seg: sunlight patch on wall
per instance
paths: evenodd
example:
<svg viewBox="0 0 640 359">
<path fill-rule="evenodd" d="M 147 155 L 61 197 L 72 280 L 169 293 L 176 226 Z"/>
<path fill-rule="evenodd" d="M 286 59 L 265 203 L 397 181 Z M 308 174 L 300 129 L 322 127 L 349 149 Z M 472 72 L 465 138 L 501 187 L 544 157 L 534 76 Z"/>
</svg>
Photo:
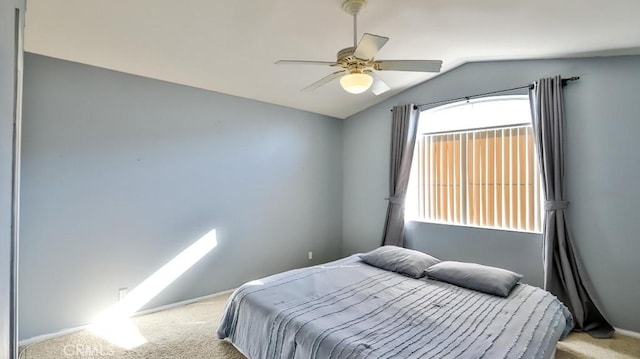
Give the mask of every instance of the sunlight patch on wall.
<svg viewBox="0 0 640 359">
<path fill-rule="evenodd" d="M 217 239 L 216 230 L 213 229 L 198 240 L 145 280 L 128 294 L 123 300 L 110 308 L 99 316 L 89 328 L 91 332 L 116 345 L 125 349 L 131 349 L 146 343 L 146 340 L 129 319 L 141 308 L 217 246 Z"/>
</svg>

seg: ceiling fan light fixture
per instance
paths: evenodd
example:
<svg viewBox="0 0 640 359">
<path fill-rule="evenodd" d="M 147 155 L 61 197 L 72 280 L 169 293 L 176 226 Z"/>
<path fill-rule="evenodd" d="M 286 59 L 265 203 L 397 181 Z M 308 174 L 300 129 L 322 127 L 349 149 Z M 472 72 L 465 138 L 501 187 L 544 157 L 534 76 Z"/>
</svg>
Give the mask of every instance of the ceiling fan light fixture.
<svg viewBox="0 0 640 359">
<path fill-rule="evenodd" d="M 371 75 L 364 73 L 351 73 L 341 77 L 340 82 L 343 89 L 348 92 L 354 94 L 359 94 L 364 92 L 368 90 L 371 86 L 373 82 L 373 78 Z"/>
</svg>

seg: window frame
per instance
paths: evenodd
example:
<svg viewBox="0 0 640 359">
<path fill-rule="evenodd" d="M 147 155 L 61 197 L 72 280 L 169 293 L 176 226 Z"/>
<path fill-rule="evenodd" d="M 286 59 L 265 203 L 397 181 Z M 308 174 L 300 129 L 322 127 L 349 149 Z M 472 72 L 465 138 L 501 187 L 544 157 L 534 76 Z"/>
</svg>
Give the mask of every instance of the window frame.
<svg viewBox="0 0 640 359">
<path fill-rule="evenodd" d="M 434 136 L 486 131 L 500 129 L 525 127 L 532 128 L 531 113 L 529 110 L 528 121 L 515 121 L 510 124 L 502 124 L 486 126 L 469 127 L 450 130 L 430 132 L 425 132 L 424 128 L 421 124 L 423 114 L 431 112 L 437 112 L 483 102 L 526 101 L 527 105 L 529 101 L 528 95 L 510 94 L 479 98 L 471 100 L 459 101 L 438 106 L 434 106 L 421 111 L 418 126 L 418 131 L 416 135 L 416 145 L 414 149 L 413 159 L 411 167 L 410 178 L 405 201 L 405 221 L 419 222 L 473 228 L 477 228 L 525 233 L 541 234 L 544 217 L 543 203 L 544 203 L 542 183 L 540 178 L 532 184 L 538 186 L 537 191 L 534 187 L 534 193 L 538 193 L 538 219 L 539 227 L 537 229 L 530 229 L 484 225 L 470 224 L 468 218 L 464 217 L 467 223 L 462 223 L 457 221 L 440 220 L 420 217 L 419 202 L 420 204 L 418 185 L 418 167 L 417 163 L 418 153 L 418 141 L 420 137 L 425 135 Z M 536 172 L 540 177 L 539 165 L 534 143 L 532 157 L 536 168 Z M 413 211 L 407 211 L 409 203 L 415 206 Z M 467 199 L 465 206 L 470 205 Z M 469 159 L 465 157 L 465 162 Z M 468 173 L 463 176 L 467 177 Z M 410 188 L 413 184 L 414 188 Z"/>
</svg>

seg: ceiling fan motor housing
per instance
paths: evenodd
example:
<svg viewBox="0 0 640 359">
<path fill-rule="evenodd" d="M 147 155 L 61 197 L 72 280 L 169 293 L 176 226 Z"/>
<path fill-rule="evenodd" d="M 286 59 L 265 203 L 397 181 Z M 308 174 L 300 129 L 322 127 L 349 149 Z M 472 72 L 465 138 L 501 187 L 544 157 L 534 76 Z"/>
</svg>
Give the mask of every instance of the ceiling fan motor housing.
<svg viewBox="0 0 640 359">
<path fill-rule="evenodd" d="M 349 47 L 341 50 L 337 53 L 337 63 L 341 64 L 343 63 L 348 64 L 348 63 L 356 61 L 356 57 L 354 56 L 353 55 L 356 49 L 356 47 Z"/>
<path fill-rule="evenodd" d="M 357 47 L 349 47 L 341 50 L 337 53 L 337 60 L 336 62 L 339 66 L 349 70 L 350 73 L 362 73 L 368 65 L 366 61 L 358 58 L 353 55 Z"/>
</svg>

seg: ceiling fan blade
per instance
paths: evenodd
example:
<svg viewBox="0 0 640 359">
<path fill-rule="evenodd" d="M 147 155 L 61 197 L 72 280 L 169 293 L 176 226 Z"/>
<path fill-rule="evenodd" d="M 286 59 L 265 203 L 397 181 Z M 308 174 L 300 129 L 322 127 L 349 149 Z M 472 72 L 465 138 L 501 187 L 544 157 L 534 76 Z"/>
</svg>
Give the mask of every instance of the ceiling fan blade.
<svg viewBox="0 0 640 359">
<path fill-rule="evenodd" d="M 277 64 L 292 64 L 313 65 L 326 65 L 333 66 L 337 65 L 336 62 L 324 61 L 318 61 L 298 60 L 280 60 L 274 63 Z"/>
<path fill-rule="evenodd" d="M 354 54 L 355 57 L 365 60 L 369 60 L 373 58 L 378 52 L 386 43 L 389 39 L 389 38 L 371 34 L 365 33 L 360 40 Z"/>
<path fill-rule="evenodd" d="M 429 72 L 440 72 L 442 63 L 442 61 L 438 60 L 379 60 L 375 61 L 374 68 L 377 70 L 402 71 Z"/>
<path fill-rule="evenodd" d="M 339 78 L 343 75 L 349 73 L 345 70 L 341 70 L 333 73 L 327 76 L 302 89 L 301 91 L 311 91 L 316 89 L 330 82 L 335 79 Z"/>
<path fill-rule="evenodd" d="M 391 89 L 375 72 L 371 71 L 364 71 L 367 73 L 371 75 L 374 79 L 371 88 L 372 93 L 376 96 L 388 91 Z"/>
</svg>

